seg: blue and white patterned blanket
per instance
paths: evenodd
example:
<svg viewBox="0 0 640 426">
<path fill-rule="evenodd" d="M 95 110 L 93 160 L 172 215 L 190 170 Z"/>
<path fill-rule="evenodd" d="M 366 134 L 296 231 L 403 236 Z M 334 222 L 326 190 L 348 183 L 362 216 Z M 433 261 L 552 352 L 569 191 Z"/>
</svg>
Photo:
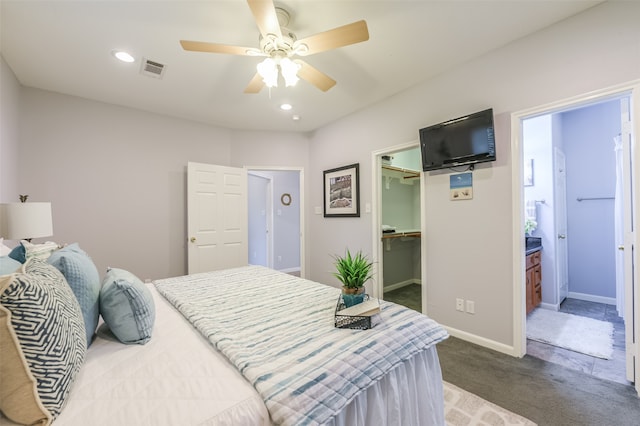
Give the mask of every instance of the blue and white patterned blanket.
<svg viewBox="0 0 640 426">
<path fill-rule="evenodd" d="M 286 425 L 319 425 L 328 422 L 337 414 L 360 392 L 380 379 L 386 373 L 423 350 L 447 337 L 447 332 L 436 322 L 421 314 L 396 304 L 381 302 L 381 311 L 375 326 L 367 331 L 334 328 L 334 311 L 341 290 L 258 266 L 249 266 L 155 281 L 156 288 L 221 352 L 231 361 L 262 396 L 274 423 Z"/>
</svg>

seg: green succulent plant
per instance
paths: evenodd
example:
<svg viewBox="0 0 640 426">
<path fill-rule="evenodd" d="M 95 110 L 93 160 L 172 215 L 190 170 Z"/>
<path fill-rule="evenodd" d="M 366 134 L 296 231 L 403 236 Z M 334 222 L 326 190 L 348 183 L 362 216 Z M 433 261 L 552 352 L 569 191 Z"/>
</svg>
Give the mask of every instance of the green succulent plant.
<svg viewBox="0 0 640 426">
<path fill-rule="evenodd" d="M 345 288 L 359 288 L 364 286 L 365 282 L 372 278 L 372 270 L 373 264 L 360 250 L 353 256 L 347 248 L 345 256 L 334 256 L 336 271 L 332 274 L 342 283 Z"/>
</svg>

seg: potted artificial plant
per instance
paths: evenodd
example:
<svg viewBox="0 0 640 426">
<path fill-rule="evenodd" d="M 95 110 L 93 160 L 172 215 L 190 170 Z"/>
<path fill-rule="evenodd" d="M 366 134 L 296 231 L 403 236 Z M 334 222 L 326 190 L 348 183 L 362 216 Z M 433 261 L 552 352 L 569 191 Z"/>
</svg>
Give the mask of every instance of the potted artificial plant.
<svg viewBox="0 0 640 426">
<path fill-rule="evenodd" d="M 346 256 L 334 256 L 336 271 L 332 274 L 340 280 L 343 285 L 342 289 L 344 302 L 347 307 L 363 302 L 365 296 L 364 291 L 364 286 L 365 282 L 372 278 L 372 270 L 373 264 L 360 250 L 353 256 L 347 248 Z"/>
</svg>

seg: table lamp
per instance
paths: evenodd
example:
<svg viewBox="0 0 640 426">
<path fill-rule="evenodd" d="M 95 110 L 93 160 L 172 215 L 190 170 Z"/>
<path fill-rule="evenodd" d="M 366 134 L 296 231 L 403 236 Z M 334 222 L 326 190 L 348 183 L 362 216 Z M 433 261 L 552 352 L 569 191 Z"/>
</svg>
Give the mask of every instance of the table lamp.
<svg viewBox="0 0 640 426">
<path fill-rule="evenodd" d="M 29 241 L 33 238 L 53 236 L 52 223 L 51 203 L 47 202 L 21 202 L 19 203 L 6 203 L 0 204 L 0 237 L 9 240 L 25 240 Z"/>
</svg>

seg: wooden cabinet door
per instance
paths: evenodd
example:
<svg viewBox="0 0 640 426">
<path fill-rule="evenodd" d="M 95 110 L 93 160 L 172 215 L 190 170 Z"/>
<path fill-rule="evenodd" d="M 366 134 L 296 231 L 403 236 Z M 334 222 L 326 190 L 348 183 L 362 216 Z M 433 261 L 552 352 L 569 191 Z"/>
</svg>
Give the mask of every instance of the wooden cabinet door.
<svg viewBox="0 0 640 426">
<path fill-rule="evenodd" d="M 533 307 L 538 306 L 541 302 L 542 299 L 541 294 L 541 281 L 542 277 L 541 270 L 541 265 L 539 264 L 531 269 L 532 275 L 531 277 L 532 281 L 532 303 Z"/>
<path fill-rule="evenodd" d="M 534 307 L 533 302 L 533 290 L 534 286 L 533 275 L 533 268 L 526 269 L 526 287 L 525 291 L 526 297 L 526 313 L 528 314 L 532 311 Z"/>
</svg>

